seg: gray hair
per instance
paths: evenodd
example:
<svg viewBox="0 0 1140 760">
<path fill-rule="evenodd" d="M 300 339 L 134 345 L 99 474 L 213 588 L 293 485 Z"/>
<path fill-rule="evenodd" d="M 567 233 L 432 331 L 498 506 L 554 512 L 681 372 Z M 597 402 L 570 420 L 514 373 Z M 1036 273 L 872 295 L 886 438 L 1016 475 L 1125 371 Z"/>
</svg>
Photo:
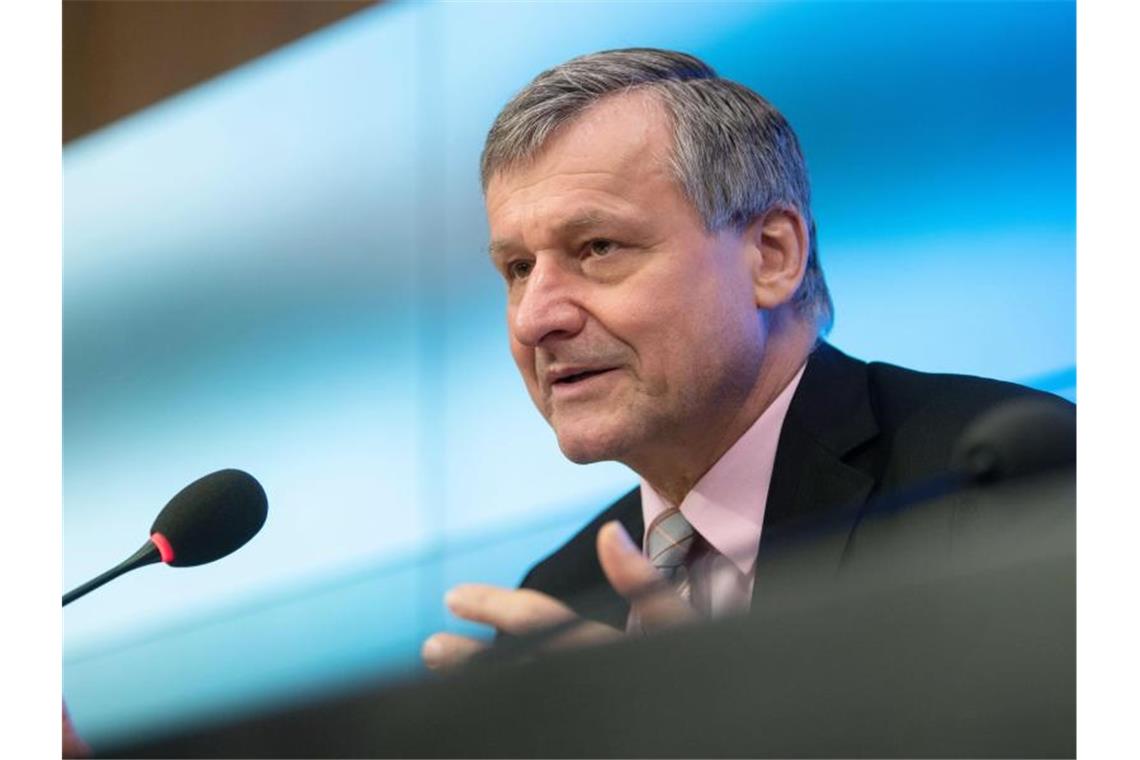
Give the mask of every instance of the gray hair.
<svg viewBox="0 0 1140 760">
<path fill-rule="evenodd" d="M 635 48 L 582 55 L 541 73 L 502 109 L 488 133 L 481 159 L 481 176 L 484 193 L 493 175 L 532 160 L 556 131 L 589 107 L 607 96 L 648 88 L 662 100 L 673 122 L 672 170 L 681 190 L 699 213 L 709 234 L 731 227 L 741 229 L 774 207 L 792 207 L 802 216 L 809 231 L 809 253 L 804 278 L 793 300 L 797 312 L 814 320 L 821 332 L 829 330 L 833 320 L 833 306 L 819 261 L 815 227 L 810 208 L 810 185 L 803 155 L 791 126 L 771 104 L 746 86 L 719 77 L 714 69 L 695 57 L 679 52 L 646 48 Z"/>
</svg>

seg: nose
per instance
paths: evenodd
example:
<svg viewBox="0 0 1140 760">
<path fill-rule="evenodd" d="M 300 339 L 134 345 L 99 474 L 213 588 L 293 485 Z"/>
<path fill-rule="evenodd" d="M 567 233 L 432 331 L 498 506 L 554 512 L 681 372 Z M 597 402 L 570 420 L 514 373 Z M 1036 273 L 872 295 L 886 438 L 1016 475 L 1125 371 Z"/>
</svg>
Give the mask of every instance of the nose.
<svg viewBox="0 0 1140 760">
<path fill-rule="evenodd" d="M 519 287 L 520 293 L 511 305 L 509 316 L 509 326 L 515 340 L 529 347 L 537 347 L 546 342 L 560 338 L 571 337 L 581 331 L 585 323 L 585 313 L 580 302 L 581 293 L 576 279 L 573 274 L 560 267 L 557 262 L 539 256 L 527 278 Z"/>
</svg>

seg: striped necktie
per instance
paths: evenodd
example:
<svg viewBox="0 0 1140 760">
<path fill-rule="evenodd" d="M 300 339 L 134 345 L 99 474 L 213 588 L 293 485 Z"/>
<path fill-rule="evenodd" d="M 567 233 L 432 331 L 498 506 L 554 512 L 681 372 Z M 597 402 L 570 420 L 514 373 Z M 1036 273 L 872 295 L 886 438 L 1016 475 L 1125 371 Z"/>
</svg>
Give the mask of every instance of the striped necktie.
<svg viewBox="0 0 1140 760">
<path fill-rule="evenodd" d="M 655 519 L 648 530 L 646 546 L 648 559 L 685 600 L 690 600 L 690 586 L 688 569 L 686 561 L 695 542 L 696 534 L 694 528 L 679 510 L 675 508 L 662 513 Z"/>
</svg>

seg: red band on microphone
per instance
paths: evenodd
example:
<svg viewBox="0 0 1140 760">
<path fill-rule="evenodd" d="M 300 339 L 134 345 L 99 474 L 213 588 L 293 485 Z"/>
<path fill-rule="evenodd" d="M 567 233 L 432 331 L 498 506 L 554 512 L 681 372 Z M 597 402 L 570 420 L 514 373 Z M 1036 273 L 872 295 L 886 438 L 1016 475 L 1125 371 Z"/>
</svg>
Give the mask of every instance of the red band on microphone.
<svg viewBox="0 0 1140 760">
<path fill-rule="evenodd" d="M 168 564 L 172 562 L 175 556 L 174 549 L 166 537 L 158 531 L 151 535 L 151 542 L 158 548 L 162 562 Z"/>
</svg>

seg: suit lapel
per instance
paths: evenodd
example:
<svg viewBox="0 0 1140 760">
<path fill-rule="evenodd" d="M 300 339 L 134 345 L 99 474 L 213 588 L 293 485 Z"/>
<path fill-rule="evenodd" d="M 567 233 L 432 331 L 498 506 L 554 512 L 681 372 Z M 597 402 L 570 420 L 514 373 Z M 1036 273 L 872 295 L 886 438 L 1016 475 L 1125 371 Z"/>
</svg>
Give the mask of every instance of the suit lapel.
<svg viewBox="0 0 1140 760">
<path fill-rule="evenodd" d="M 877 437 L 878 428 L 871 405 L 866 364 L 848 357 L 822 341 L 812 354 L 791 403 L 781 431 L 766 506 L 753 597 L 763 590 L 765 574 L 776 568 L 789 548 L 811 541 L 812 572 L 832 573 L 838 568 L 846 543 L 860 510 L 875 485 L 875 476 L 852 463 L 852 455 Z"/>
</svg>

